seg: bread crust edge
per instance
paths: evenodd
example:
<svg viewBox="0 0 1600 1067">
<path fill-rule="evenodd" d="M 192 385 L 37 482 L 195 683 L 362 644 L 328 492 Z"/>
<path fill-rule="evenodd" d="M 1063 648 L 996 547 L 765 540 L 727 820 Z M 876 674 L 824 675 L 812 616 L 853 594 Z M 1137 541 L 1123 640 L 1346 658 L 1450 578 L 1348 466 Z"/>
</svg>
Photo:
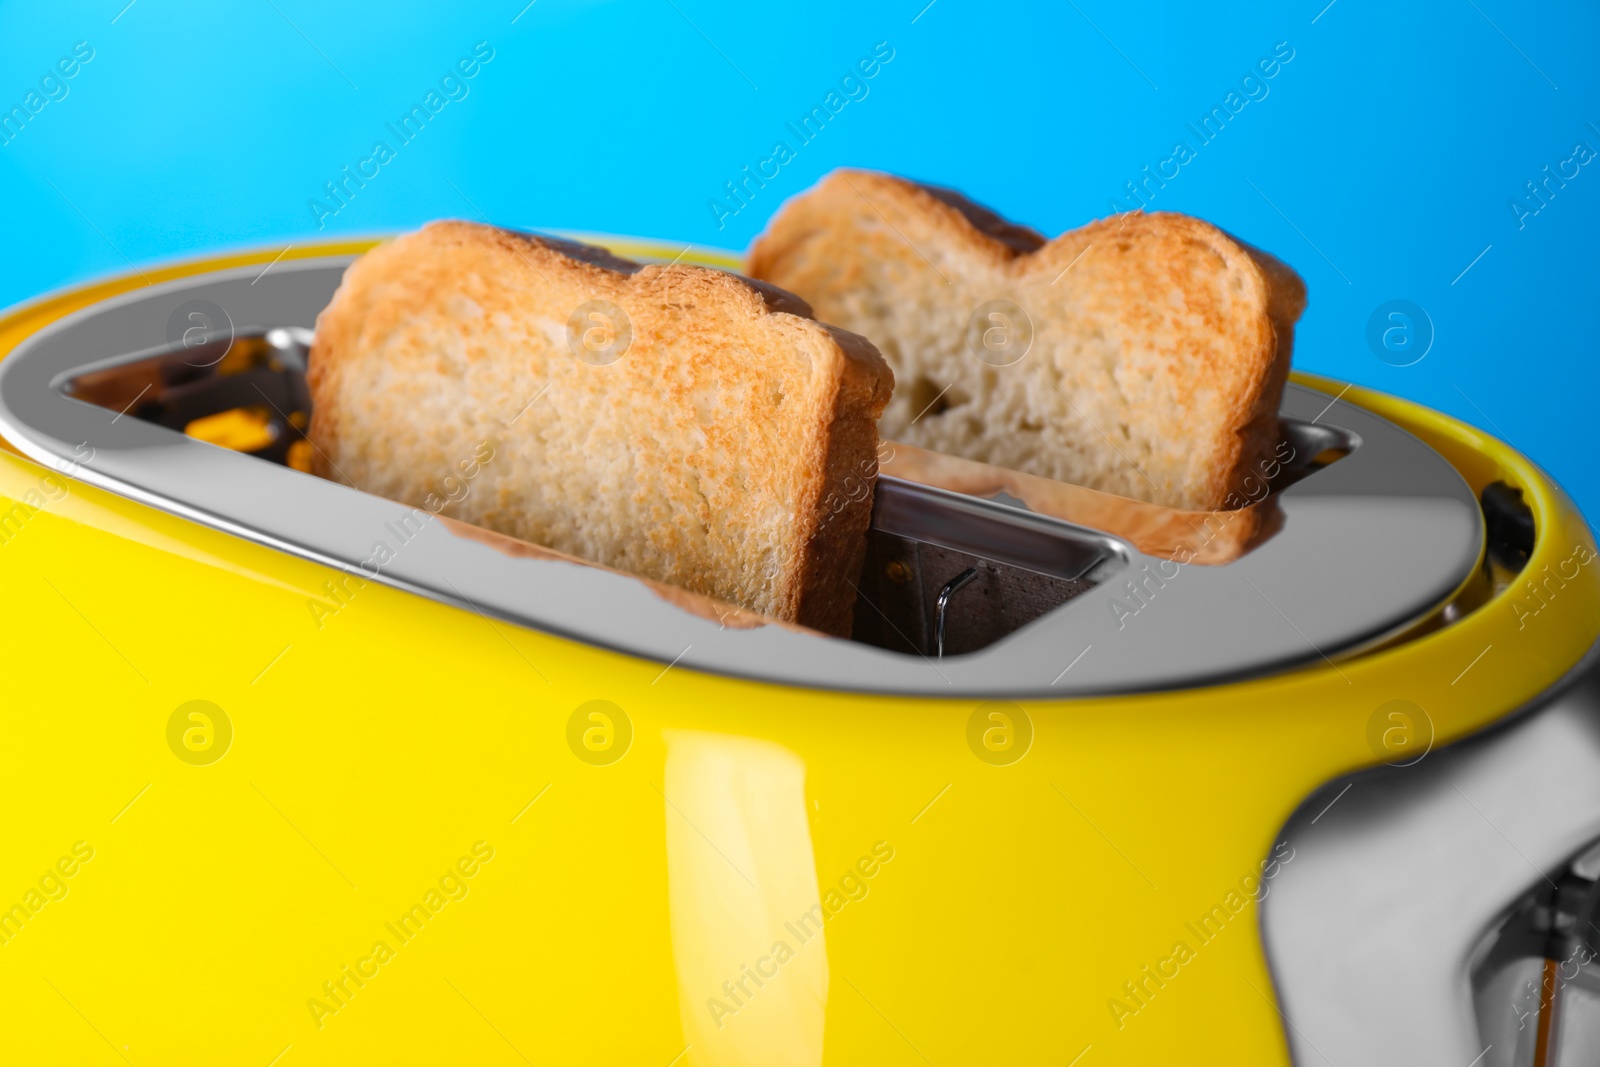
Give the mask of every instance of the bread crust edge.
<svg viewBox="0 0 1600 1067">
<path fill-rule="evenodd" d="M 816 227 L 793 231 L 805 200 L 845 195 L 858 196 L 881 213 L 875 197 L 895 197 L 902 207 L 923 213 L 929 224 L 989 268 L 1012 272 L 1029 269 L 1036 262 L 1072 259 L 1082 245 L 1109 228 L 1125 226 L 1132 215 L 1143 225 L 1167 226 L 1205 240 L 1232 266 L 1248 265 L 1252 288 L 1258 287 L 1267 330 L 1261 332 L 1239 356 L 1254 367 L 1220 441 L 1214 473 L 1205 484 L 1206 498 L 1196 503 L 1204 510 L 1224 510 L 1228 499 L 1248 494 L 1249 484 L 1281 438 L 1279 408 L 1290 370 L 1295 324 L 1306 305 L 1305 282 L 1282 261 L 1204 220 L 1180 213 L 1140 211 L 1100 218 L 1048 240 L 953 191 L 880 172 L 840 168 L 823 177 L 816 185 L 786 201 L 750 247 L 745 268 L 759 279 L 781 272 L 782 260 L 805 244 Z"/>
</svg>

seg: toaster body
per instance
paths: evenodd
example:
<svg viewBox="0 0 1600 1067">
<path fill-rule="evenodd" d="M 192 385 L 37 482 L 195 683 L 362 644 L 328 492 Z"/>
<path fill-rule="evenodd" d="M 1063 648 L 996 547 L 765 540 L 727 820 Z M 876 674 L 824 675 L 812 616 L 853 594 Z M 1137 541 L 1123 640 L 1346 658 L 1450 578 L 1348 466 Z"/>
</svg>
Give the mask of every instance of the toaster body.
<svg viewBox="0 0 1600 1067">
<path fill-rule="evenodd" d="M 12 310 L 0 323 L 0 580 L 7 611 L 0 954 L 8 1059 L 76 1062 L 833 1064 L 1128 1063 L 1576 1064 L 1592 1031 L 1589 917 L 1595 917 L 1600 765 L 1600 574 L 1592 535 L 1566 496 L 1523 456 L 1466 425 L 1399 399 L 1300 375 L 1285 406 L 1301 447 L 1329 453 L 1272 496 L 1277 516 L 1231 561 L 1174 560 L 1126 535 L 1048 522 L 1011 500 L 979 501 L 909 482 L 884 491 L 863 589 L 882 610 L 849 642 L 731 618 L 629 578 L 476 537 L 437 508 L 395 505 L 293 470 L 295 348 L 356 245 L 205 260 L 85 287 Z M 238 370 L 226 412 L 185 410 L 185 389 Z M 441 473 L 441 498 L 467 491 L 490 454 Z M 164 406 L 128 392 L 145 366 Z M 608 241 L 620 252 L 670 258 L 677 250 Z M 969 568 L 984 588 L 951 586 Z"/>
</svg>

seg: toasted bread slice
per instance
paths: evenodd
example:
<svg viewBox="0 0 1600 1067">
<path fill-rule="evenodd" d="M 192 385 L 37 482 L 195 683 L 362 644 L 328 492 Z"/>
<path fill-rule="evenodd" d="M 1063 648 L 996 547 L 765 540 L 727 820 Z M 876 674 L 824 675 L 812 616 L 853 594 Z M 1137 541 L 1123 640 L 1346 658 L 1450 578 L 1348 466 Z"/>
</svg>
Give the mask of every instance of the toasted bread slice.
<svg viewBox="0 0 1600 1067">
<path fill-rule="evenodd" d="M 641 267 L 594 247 L 446 220 L 378 246 L 353 263 L 318 322 L 309 364 L 314 472 L 405 503 L 829 633 L 849 634 L 870 509 L 879 416 L 893 388 L 892 375 L 870 342 L 814 321 L 802 300 L 722 271 L 685 265 Z M 493 458 L 475 462 L 485 440 Z"/>
<path fill-rule="evenodd" d="M 1100 220 L 1049 241 L 951 192 L 872 172 L 838 171 L 784 206 L 750 251 L 749 272 L 806 298 L 821 318 L 869 337 L 886 356 L 900 384 L 879 426 L 885 438 L 1174 508 L 1208 511 L 1237 506 L 1244 480 L 1270 459 L 1279 436 L 1278 409 L 1289 366 L 1294 324 L 1305 304 L 1304 285 L 1292 269 L 1202 221 L 1175 213 L 1131 214 Z"/>
</svg>

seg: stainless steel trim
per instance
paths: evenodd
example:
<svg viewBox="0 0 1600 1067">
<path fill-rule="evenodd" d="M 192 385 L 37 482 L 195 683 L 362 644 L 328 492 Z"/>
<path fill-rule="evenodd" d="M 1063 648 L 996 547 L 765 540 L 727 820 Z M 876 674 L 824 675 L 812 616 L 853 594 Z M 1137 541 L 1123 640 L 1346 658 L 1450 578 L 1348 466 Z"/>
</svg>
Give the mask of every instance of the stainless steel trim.
<svg viewBox="0 0 1600 1067">
<path fill-rule="evenodd" d="M 686 614 L 629 578 L 567 563 L 508 557 L 430 522 L 391 550 L 395 558 L 369 577 L 453 604 L 476 607 L 512 622 L 681 667 L 817 688 L 989 698 L 1148 690 L 1201 685 L 1313 663 L 1362 649 L 1412 624 L 1450 598 L 1478 564 L 1483 544 L 1482 517 L 1471 491 L 1445 460 L 1414 437 L 1376 416 L 1312 390 L 1290 386 L 1283 414 L 1334 425 L 1362 439 L 1358 451 L 1281 492 L 1282 531 L 1225 567 L 1156 560 L 1121 544 L 1099 574 L 1101 584 L 986 648 L 934 661 L 840 640 L 821 640 L 774 627 L 735 631 Z M 73 314 L 21 343 L 0 366 L 0 429 L 24 454 L 104 488 L 258 542 L 345 570 L 358 569 L 410 508 L 221 448 L 64 396 L 56 385 L 88 368 L 160 350 L 172 342 L 169 323 L 186 302 L 205 301 L 221 309 L 235 329 L 311 328 L 353 256 L 281 263 L 264 276 L 255 267 L 221 271 L 129 293 Z"/>
<path fill-rule="evenodd" d="M 1569 863 L 1600 836 L 1600 651 L 1598 644 L 1558 687 L 1488 732 L 1432 753 L 1410 766 L 1378 767 L 1329 783 L 1304 803 L 1282 831 L 1296 855 L 1275 880 L 1261 911 L 1265 944 L 1296 1063 L 1402 1067 L 1462 1067 L 1502 1063 L 1507 1049 L 1481 1030 L 1469 975 L 1488 933 L 1522 895 Z"/>
<path fill-rule="evenodd" d="M 993 561 L 1069 580 L 1084 580 L 1099 564 L 1120 561 L 1127 549 L 1121 542 L 1097 532 L 1011 506 L 887 476 L 879 476 L 874 502 L 872 527 L 881 532 L 986 558 Z"/>
</svg>

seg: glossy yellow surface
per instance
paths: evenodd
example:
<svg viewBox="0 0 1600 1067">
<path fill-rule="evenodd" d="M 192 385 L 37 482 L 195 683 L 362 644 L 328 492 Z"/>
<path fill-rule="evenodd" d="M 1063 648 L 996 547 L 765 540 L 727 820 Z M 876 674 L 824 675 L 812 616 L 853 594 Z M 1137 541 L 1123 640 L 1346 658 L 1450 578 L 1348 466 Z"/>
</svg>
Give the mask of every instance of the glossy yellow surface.
<svg viewBox="0 0 1600 1067">
<path fill-rule="evenodd" d="M 1538 602 L 1514 588 L 1451 628 L 1353 661 L 1233 685 L 1149 696 L 1031 702 L 1006 714 L 1027 751 L 1003 766 L 1006 723 L 970 702 L 809 692 L 672 669 L 500 623 L 374 583 L 333 596 L 332 570 L 166 515 L 0 452 L 0 586 L 9 619 L 0 657 L 4 744 L 0 748 L 0 908 L 0 985 L 6 1062 L 174 1064 L 939 1064 L 1285 1064 L 1287 1056 L 1248 892 L 1271 854 L 1292 865 L 1293 841 L 1275 849 L 1279 827 L 1319 782 L 1379 759 L 1370 725 L 1383 704 L 1409 700 L 1427 714 L 1436 745 L 1478 729 L 1546 689 L 1578 659 L 1600 630 L 1600 579 L 1591 536 L 1567 499 L 1521 456 L 1464 425 L 1401 401 L 1352 388 L 1344 397 L 1411 428 L 1451 458 L 1475 485 L 1502 477 L 1525 489 L 1542 535 L 1528 574 L 1575 573 Z M 0 321 L 0 352 L 71 309 L 144 283 L 134 276 L 36 302 Z M 274 250 L 147 272 L 153 279 L 272 259 Z M 1126 993 L 1149 966 L 1170 975 L 1141 1005 Z"/>
</svg>

